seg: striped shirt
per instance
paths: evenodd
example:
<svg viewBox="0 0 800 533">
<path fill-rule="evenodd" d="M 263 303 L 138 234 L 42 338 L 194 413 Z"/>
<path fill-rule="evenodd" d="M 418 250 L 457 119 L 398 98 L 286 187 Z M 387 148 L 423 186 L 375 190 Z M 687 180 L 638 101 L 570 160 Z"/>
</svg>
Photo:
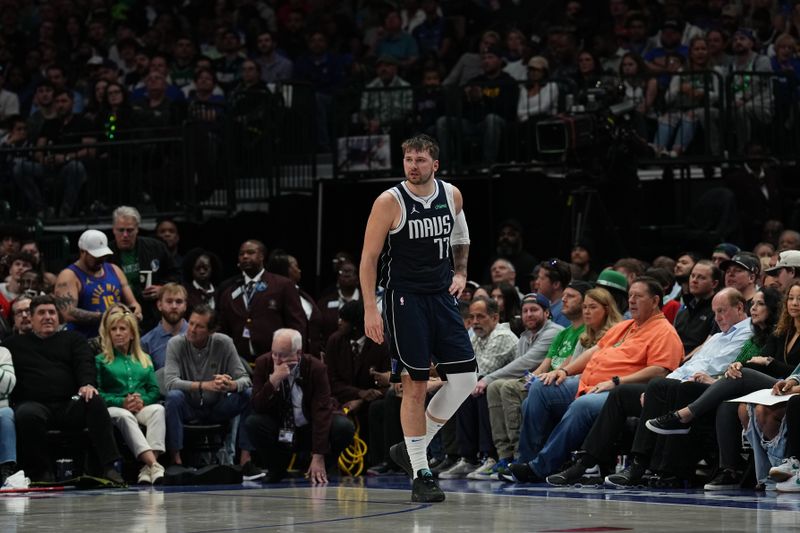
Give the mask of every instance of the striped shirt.
<svg viewBox="0 0 800 533">
<path fill-rule="evenodd" d="M 12 360 L 11 353 L 5 347 L 0 347 L 0 408 L 9 406 L 9 396 L 16 383 L 16 377 Z"/>
</svg>

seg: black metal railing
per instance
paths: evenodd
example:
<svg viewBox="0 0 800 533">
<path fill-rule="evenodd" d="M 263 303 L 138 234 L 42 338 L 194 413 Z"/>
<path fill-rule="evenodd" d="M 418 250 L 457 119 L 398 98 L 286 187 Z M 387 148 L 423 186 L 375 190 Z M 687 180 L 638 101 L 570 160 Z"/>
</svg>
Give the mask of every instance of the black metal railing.
<svg viewBox="0 0 800 533">
<path fill-rule="evenodd" d="M 184 151 L 184 135 L 181 130 L 152 132 L 152 136 L 137 138 L 151 132 L 129 130 L 124 139 L 104 140 L 86 143 L 0 148 L 0 163 L 4 177 L 4 192 L 17 216 L 25 215 L 51 219 L 64 219 L 107 214 L 115 205 L 128 204 L 143 207 L 148 211 L 167 212 L 182 211 L 191 201 L 191 193 L 188 189 L 186 155 Z M 101 132 L 94 135 L 87 131 L 84 138 L 104 139 Z"/>
<path fill-rule="evenodd" d="M 290 191 L 310 191 L 317 176 L 317 151 L 332 150 L 334 177 L 402 175 L 401 142 L 419 131 L 439 138 L 441 169 L 445 172 L 474 173 L 508 164 L 526 165 L 532 162 L 581 163 L 606 157 L 611 145 L 636 141 L 635 155 L 649 164 L 678 165 L 698 160 L 711 165 L 743 157 L 746 142 L 757 139 L 779 160 L 795 160 L 800 139 L 798 79 L 789 72 L 731 72 L 712 71 L 680 72 L 642 79 L 603 75 L 584 79 L 550 79 L 536 88 L 527 83 L 469 83 L 463 87 L 409 86 L 350 88 L 322 99 L 309 84 L 289 84 L 233 94 L 224 104 L 188 103 L 187 119 L 180 127 L 118 130 L 112 140 L 107 131 L 89 134 L 96 141 L 88 145 L 0 147 L 0 194 L 10 207 L 4 217 L 39 216 L 54 219 L 105 215 L 121 202 L 138 206 L 145 212 L 196 214 L 207 208 L 233 213 L 247 203 L 263 202 Z"/>
<path fill-rule="evenodd" d="M 794 159 L 800 135 L 798 120 L 799 82 L 791 73 L 757 72 L 724 72 L 718 70 L 681 72 L 631 79 L 605 75 L 584 79 L 550 79 L 536 88 L 527 83 L 497 82 L 470 83 L 461 87 L 403 87 L 350 89 L 337 94 L 332 128 L 336 141 L 335 173 L 338 177 L 381 174 L 396 175 L 402 173 L 400 144 L 407 136 L 419 132 L 431 134 L 439 140 L 441 169 L 446 172 L 474 172 L 505 164 L 524 164 L 531 161 L 578 160 L 602 156 L 611 144 L 636 138 L 641 159 L 670 165 L 697 160 L 720 163 L 723 159 L 740 157 L 748 140 L 758 140 L 780 159 Z"/>
<path fill-rule="evenodd" d="M 286 191 L 310 190 L 316 177 L 315 154 L 313 139 L 315 130 L 314 93 L 308 84 L 277 85 L 274 89 L 235 93 L 223 104 L 190 102 L 187 109 L 187 120 L 178 127 L 114 129 L 113 136 L 107 131 L 85 132 L 82 137 L 93 141 L 85 144 L 31 145 L 0 147 L 0 195 L 9 207 L 3 218 L 38 217 L 53 221 L 74 218 L 104 217 L 118 204 L 136 205 L 144 213 L 193 215 L 206 208 L 233 212 L 246 202 L 265 202 Z"/>
</svg>

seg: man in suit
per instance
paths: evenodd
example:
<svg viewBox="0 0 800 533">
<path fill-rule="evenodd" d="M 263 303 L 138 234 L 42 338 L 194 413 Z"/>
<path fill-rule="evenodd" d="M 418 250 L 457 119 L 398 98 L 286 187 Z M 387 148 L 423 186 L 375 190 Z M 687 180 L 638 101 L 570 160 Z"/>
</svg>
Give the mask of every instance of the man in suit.
<svg viewBox="0 0 800 533">
<path fill-rule="evenodd" d="M 305 332 L 307 328 L 307 320 L 301 304 L 298 292 L 291 281 L 287 278 L 267 272 L 264 267 L 265 247 L 259 240 L 247 240 L 240 247 L 238 258 L 238 265 L 241 270 L 241 276 L 236 276 L 222 287 L 217 302 L 220 319 L 220 330 L 232 338 L 240 356 L 252 363 L 258 355 L 270 350 L 273 333 L 280 328 L 286 327 Z"/>
<path fill-rule="evenodd" d="M 322 327 L 323 343 L 327 343 L 329 338 L 337 331 L 339 323 L 339 313 L 343 306 L 348 302 L 361 300 L 361 295 L 358 287 L 359 283 L 358 271 L 355 264 L 352 261 L 346 260 L 341 262 L 337 274 L 336 290 L 325 295 L 320 298 L 317 303 L 321 313 L 322 321 Z"/>
<path fill-rule="evenodd" d="M 353 439 L 354 426 L 346 417 L 335 413 L 325 363 L 302 352 L 302 336 L 298 330 L 282 328 L 274 332 L 271 351 L 257 358 L 253 381 L 252 413 L 247 419 L 245 425 L 253 443 L 261 456 L 265 458 L 269 472 L 268 482 L 279 482 L 285 475 L 293 451 L 311 451 L 311 461 L 306 475 L 312 483 L 327 483 L 326 458 L 332 463 Z"/>
<path fill-rule="evenodd" d="M 386 344 L 377 344 L 364 334 L 364 313 L 363 302 L 357 300 L 345 303 L 339 313 L 342 324 L 340 330 L 333 334 L 328 341 L 325 357 L 332 395 L 342 406 L 358 416 L 362 427 L 362 434 L 367 434 L 369 404 L 376 399 L 382 398 L 389 386 L 390 355 Z"/>
</svg>

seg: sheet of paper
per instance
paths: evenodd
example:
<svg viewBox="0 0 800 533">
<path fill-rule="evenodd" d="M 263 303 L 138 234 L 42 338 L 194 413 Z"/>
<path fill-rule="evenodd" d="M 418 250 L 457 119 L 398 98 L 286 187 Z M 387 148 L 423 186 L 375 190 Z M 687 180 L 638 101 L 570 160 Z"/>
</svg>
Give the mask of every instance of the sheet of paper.
<svg viewBox="0 0 800 533">
<path fill-rule="evenodd" d="M 785 402 L 792 396 L 796 395 L 796 393 L 777 396 L 772 394 L 770 389 L 762 389 L 738 398 L 727 400 L 728 402 L 745 403 L 750 403 L 770 406 Z"/>
</svg>

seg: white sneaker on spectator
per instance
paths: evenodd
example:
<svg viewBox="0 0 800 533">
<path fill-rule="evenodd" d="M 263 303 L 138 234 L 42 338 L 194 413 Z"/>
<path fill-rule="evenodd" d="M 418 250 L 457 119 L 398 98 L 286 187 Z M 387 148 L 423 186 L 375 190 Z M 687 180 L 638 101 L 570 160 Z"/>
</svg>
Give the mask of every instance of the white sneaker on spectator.
<svg viewBox="0 0 800 533">
<path fill-rule="evenodd" d="M 23 470 L 20 470 L 7 478 L 1 488 L 4 489 L 14 489 L 29 488 L 31 481 L 25 474 Z"/>
<path fill-rule="evenodd" d="M 138 484 L 152 484 L 151 477 L 151 469 L 149 465 L 145 465 L 140 469 L 137 480 Z"/>
<path fill-rule="evenodd" d="M 469 479 L 486 480 L 495 479 L 496 472 L 494 470 L 495 465 L 497 464 L 496 460 L 490 457 L 486 457 L 477 469 L 471 472 L 465 476 Z"/>
<path fill-rule="evenodd" d="M 776 484 L 775 488 L 779 492 L 800 492 L 800 471 L 787 480 Z"/>
<path fill-rule="evenodd" d="M 783 461 L 780 465 L 772 467 L 769 471 L 769 477 L 773 480 L 781 482 L 789 479 L 800 471 L 800 462 L 794 457 L 790 457 L 783 460 Z"/>
<path fill-rule="evenodd" d="M 463 478 L 481 466 L 480 465 L 471 463 L 464 458 L 460 458 L 456 464 L 447 470 L 440 472 L 439 477 L 441 479 L 456 479 Z"/>
<path fill-rule="evenodd" d="M 165 468 L 157 462 L 150 467 L 150 482 L 155 485 L 163 483 L 165 474 Z"/>
</svg>

